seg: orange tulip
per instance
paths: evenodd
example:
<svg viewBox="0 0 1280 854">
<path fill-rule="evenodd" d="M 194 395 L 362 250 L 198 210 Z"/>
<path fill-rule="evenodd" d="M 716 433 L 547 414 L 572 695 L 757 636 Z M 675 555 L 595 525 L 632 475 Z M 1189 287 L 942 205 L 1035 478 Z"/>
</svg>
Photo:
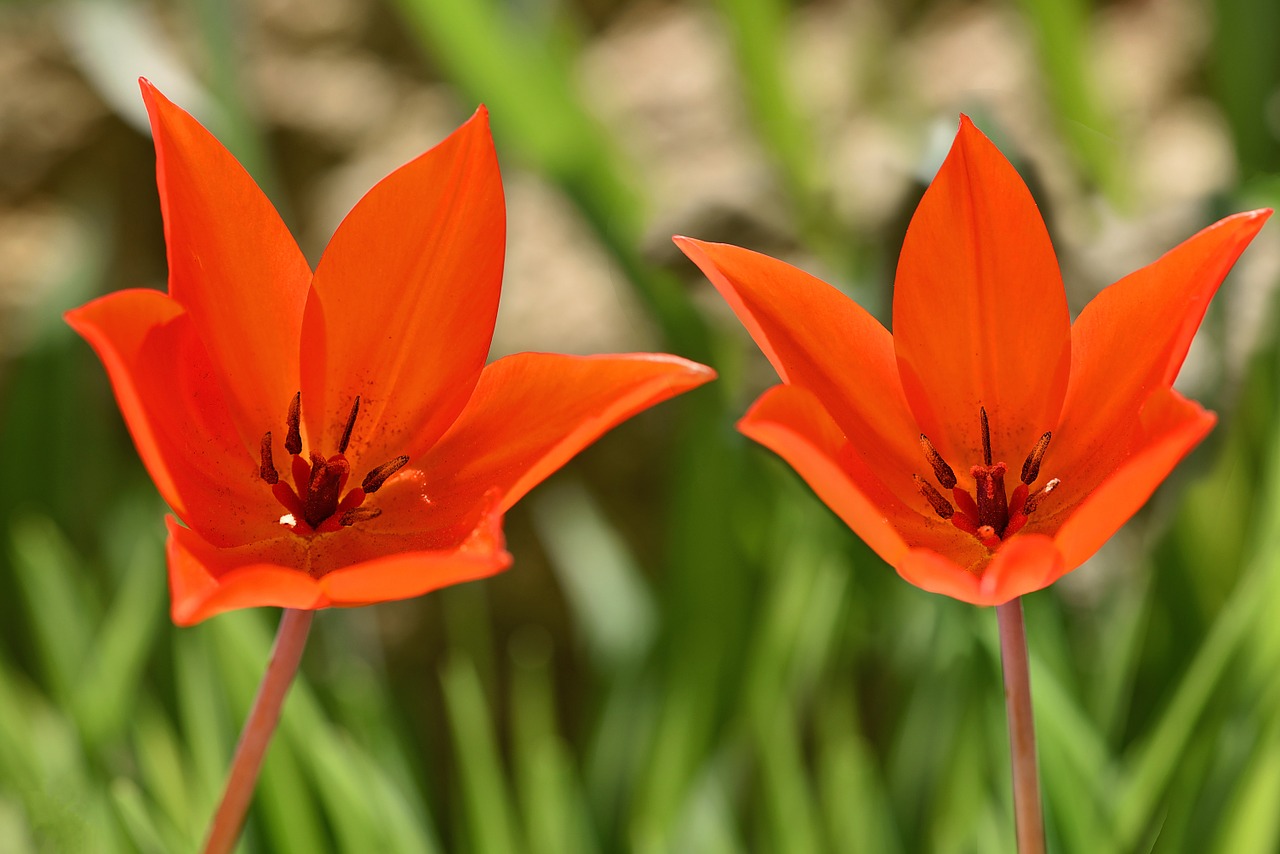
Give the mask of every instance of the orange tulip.
<svg viewBox="0 0 1280 854">
<path fill-rule="evenodd" d="M 892 334 L 837 289 L 783 262 L 739 248 L 678 237 L 676 241 L 726 299 L 784 381 L 761 396 L 738 425 L 742 432 L 787 460 L 829 507 L 906 580 L 921 588 L 979 605 L 998 605 L 1050 584 L 1088 558 L 1145 502 L 1163 478 L 1210 431 L 1216 417 L 1171 388 L 1212 294 L 1271 212 L 1267 209 L 1228 217 L 1100 293 L 1071 324 L 1057 260 L 1037 206 L 1015 170 L 987 138 L 962 116 L 957 138 L 908 227 L 896 275 Z"/>
<path fill-rule="evenodd" d="M 501 516 L 515 501 L 608 429 L 641 410 L 713 378 L 711 369 L 672 356 L 643 354 L 585 357 L 523 352 L 485 366 L 498 304 L 505 242 L 505 207 L 497 162 L 484 109 L 436 147 L 392 173 L 363 197 L 340 225 L 313 272 L 267 198 L 238 163 L 204 128 L 143 80 L 155 145 L 170 272 L 169 293 L 140 289 L 112 293 L 66 315 L 103 361 L 140 456 L 178 520 L 168 519 L 168 554 L 173 620 L 188 625 L 229 609 L 265 605 L 310 609 L 404 598 L 500 571 L 511 563 L 502 538 Z"/>
</svg>

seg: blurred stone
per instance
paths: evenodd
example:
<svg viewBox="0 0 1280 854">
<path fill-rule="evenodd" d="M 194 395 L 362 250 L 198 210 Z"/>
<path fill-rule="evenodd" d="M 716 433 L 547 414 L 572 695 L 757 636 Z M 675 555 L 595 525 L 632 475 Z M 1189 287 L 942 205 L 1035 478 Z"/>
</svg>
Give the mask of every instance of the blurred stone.
<svg viewBox="0 0 1280 854">
<path fill-rule="evenodd" d="M 1237 178 L 1235 157 L 1229 129 L 1223 117 L 1211 101 L 1197 99 L 1184 99 L 1159 112 L 1142 129 L 1138 137 L 1133 161 L 1136 173 L 1133 180 L 1144 208 L 1153 208 L 1206 198 L 1230 188 Z"/>
<path fill-rule="evenodd" d="M 375 55 L 349 49 L 322 47 L 304 52 L 271 51 L 260 57 L 254 68 L 255 96 L 265 116 L 278 125 L 310 135 L 326 146 L 342 150 L 349 149 L 363 136 L 388 121 L 405 87 Z"/>
<path fill-rule="evenodd" d="M 51 173 L 71 154 L 87 143 L 90 130 L 106 114 L 103 106 L 79 75 L 67 64 L 62 43 L 57 39 L 53 9 L 35 10 L 12 6 L 0 9 L 0 137 L 0 194 L 18 196 L 29 192 L 51 177 Z"/>
<path fill-rule="evenodd" d="M 649 319 L 621 271 L 562 194 L 532 174 L 511 170 L 504 172 L 508 217 L 508 238 L 505 280 L 491 357 L 528 350 L 582 354 L 650 350 L 658 345 Z"/>
<path fill-rule="evenodd" d="M 258 0 L 248 6 L 266 28 L 276 33 L 301 41 L 338 40 L 352 42 L 362 34 L 369 15 L 369 4 L 360 0 Z"/>
<path fill-rule="evenodd" d="M 588 100 L 639 168 L 633 184 L 646 190 L 651 204 L 645 243 L 656 251 L 669 256 L 669 236 L 675 232 L 728 239 L 730 229 L 740 235 L 733 240 L 754 242 L 755 232 L 772 233 L 789 228 L 770 168 L 751 128 L 727 40 L 717 17 L 701 9 L 640 4 L 623 16 L 584 49 L 579 68 Z"/>
<path fill-rule="evenodd" d="M 5 361 L 24 350 L 39 330 L 39 326 L 31 321 L 32 315 L 60 285 L 71 277 L 84 254 L 86 234 L 69 212 L 48 200 L 16 208 L 0 209 L 0 361 Z"/>
<path fill-rule="evenodd" d="M 1095 79 L 1107 82 L 1097 92 L 1109 106 L 1113 113 L 1129 123 L 1140 121 L 1157 109 L 1185 96 L 1188 83 L 1199 74 L 1211 31 L 1204 5 L 1186 0 L 1147 0 L 1140 3 L 1118 3 L 1099 7 L 1094 21 L 1092 64 L 1096 70 Z"/>
</svg>

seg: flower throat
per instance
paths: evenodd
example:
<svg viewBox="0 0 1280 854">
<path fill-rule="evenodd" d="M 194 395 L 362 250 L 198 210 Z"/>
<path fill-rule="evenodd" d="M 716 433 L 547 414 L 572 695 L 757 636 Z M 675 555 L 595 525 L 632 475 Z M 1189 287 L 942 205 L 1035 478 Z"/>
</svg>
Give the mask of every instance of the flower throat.
<svg viewBox="0 0 1280 854">
<path fill-rule="evenodd" d="M 299 534 L 330 533 L 379 516 L 381 509 L 362 506 L 366 497 L 378 491 L 386 481 L 410 460 L 404 454 L 376 467 L 367 474 L 360 485 L 342 495 L 350 475 L 350 465 L 345 455 L 359 411 L 360 397 L 356 395 L 335 455 L 326 458 L 313 450 L 308 458 L 303 458 L 300 425 L 301 393 L 297 392 L 288 409 L 285 449 L 292 457 L 291 470 L 293 486 L 281 479 L 273 461 L 271 431 L 266 432 L 261 441 L 259 477 L 272 487 L 273 495 L 288 512 L 280 522 Z"/>
<path fill-rule="evenodd" d="M 1059 485 L 1060 480 L 1054 477 L 1033 494 L 1030 489 L 1039 475 L 1041 464 L 1052 437 L 1050 430 L 1043 433 L 1023 464 L 1019 483 L 1011 496 L 1007 496 L 1004 480 L 1008 467 L 1004 462 L 993 462 L 988 416 L 984 407 L 980 407 L 980 415 L 984 464 L 971 466 L 970 473 L 975 481 L 975 494 L 971 495 L 959 487 L 955 473 L 923 432 L 918 440 L 941 488 L 951 490 L 954 506 L 931 484 L 917 474 L 912 474 L 917 488 L 938 516 L 976 538 L 989 549 L 995 549 L 1005 540 L 1022 529 L 1041 501 Z"/>
</svg>

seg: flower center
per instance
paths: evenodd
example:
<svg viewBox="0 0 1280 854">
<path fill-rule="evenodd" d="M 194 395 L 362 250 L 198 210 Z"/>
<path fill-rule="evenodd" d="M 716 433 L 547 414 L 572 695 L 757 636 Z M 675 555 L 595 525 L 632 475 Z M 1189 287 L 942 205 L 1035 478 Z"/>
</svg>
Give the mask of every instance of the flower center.
<svg viewBox="0 0 1280 854">
<path fill-rule="evenodd" d="M 287 418 L 288 430 L 284 445 L 285 449 L 292 457 L 291 470 L 293 485 L 281 479 L 273 461 L 272 434 L 269 430 L 261 441 L 259 477 L 272 487 L 272 493 L 287 512 L 279 521 L 298 534 L 329 533 L 381 515 L 381 509 L 361 506 L 367 496 L 378 491 L 389 478 L 410 460 L 403 455 L 374 468 L 364 478 L 360 486 L 343 493 L 350 475 L 350 466 L 345 454 L 358 416 L 360 397 L 355 398 L 335 455 L 326 458 L 313 450 L 308 458 L 302 456 L 300 425 L 301 396 L 299 391 L 290 403 Z"/>
<path fill-rule="evenodd" d="M 1004 479 L 1009 467 L 1003 462 L 993 462 L 988 417 L 984 407 L 980 407 L 980 414 L 984 463 L 970 467 L 970 473 L 975 482 L 975 494 L 971 495 L 957 485 L 956 475 L 924 433 L 920 433 L 920 444 L 939 484 L 952 492 L 954 506 L 931 484 L 917 474 L 912 475 L 917 488 L 938 516 L 975 537 L 993 551 L 1004 541 L 1022 529 L 1040 502 L 1060 484 L 1059 478 L 1052 478 L 1033 494 L 1030 489 L 1039 476 L 1040 467 L 1051 439 L 1051 432 L 1047 431 L 1041 436 L 1023 464 L 1020 479 L 1011 496 L 1007 496 Z"/>
</svg>

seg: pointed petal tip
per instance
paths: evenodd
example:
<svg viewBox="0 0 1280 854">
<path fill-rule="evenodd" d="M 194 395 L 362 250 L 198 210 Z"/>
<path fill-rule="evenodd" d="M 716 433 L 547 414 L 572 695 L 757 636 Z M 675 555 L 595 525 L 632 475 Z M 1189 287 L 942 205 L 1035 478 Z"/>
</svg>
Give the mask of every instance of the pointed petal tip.
<svg viewBox="0 0 1280 854">
<path fill-rule="evenodd" d="M 488 129 L 490 125 L 490 112 L 486 104 L 480 103 L 464 125 L 468 125 L 472 123 L 476 123 Z"/>
<path fill-rule="evenodd" d="M 709 245 L 706 241 L 682 235 L 673 235 L 672 238 L 674 244 L 689 258 L 696 261 L 695 254 L 701 255 L 705 253 L 705 247 Z"/>
</svg>

